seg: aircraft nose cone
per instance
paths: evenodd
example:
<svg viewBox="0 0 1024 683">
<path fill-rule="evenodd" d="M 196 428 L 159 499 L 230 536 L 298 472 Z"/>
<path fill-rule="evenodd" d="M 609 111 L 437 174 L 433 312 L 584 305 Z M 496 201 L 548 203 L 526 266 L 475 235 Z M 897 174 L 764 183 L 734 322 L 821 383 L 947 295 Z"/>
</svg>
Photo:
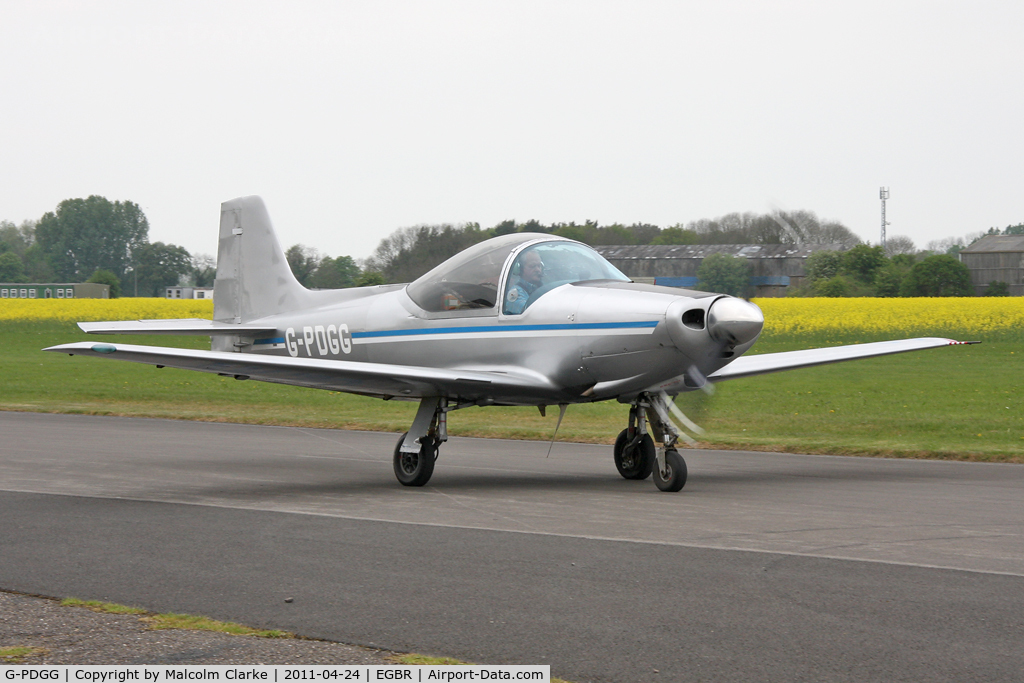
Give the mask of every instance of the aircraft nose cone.
<svg viewBox="0 0 1024 683">
<path fill-rule="evenodd" d="M 742 345 L 755 339 L 760 333 L 763 327 L 764 319 L 762 312 L 756 305 L 738 298 L 728 297 L 723 297 L 712 304 L 708 312 L 708 331 L 712 338 L 719 342 L 735 346 Z"/>
</svg>

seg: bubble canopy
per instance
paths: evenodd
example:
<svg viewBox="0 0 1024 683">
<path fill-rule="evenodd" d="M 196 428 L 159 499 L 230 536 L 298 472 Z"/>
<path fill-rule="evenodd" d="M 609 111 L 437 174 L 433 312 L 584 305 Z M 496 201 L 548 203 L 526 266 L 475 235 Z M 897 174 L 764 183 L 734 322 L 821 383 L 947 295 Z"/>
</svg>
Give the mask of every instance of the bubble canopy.
<svg viewBox="0 0 1024 683">
<path fill-rule="evenodd" d="M 495 309 L 499 298 L 498 289 L 502 282 L 502 271 L 511 254 L 525 244 L 537 241 L 518 253 L 505 280 L 502 299 L 507 301 L 508 294 L 515 291 L 521 277 L 522 265 L 528 254 L 535 253 L 539 255 L 544 266 L 543 284 L 535 288 L 526 305 L 512 312 L 506 308 L 505 313 L 518 313 L 546 292 L 559 285 L 592 280 L 609 280 L 628 281 L 630 280 L 591 248 L 576 242 L 535 233 L 515 233 L 490 239 L 467 249 L 446 261 L 411 283 L 407 289 L 409 296 L 419 307 L 429 312 Z"/>
</svg>

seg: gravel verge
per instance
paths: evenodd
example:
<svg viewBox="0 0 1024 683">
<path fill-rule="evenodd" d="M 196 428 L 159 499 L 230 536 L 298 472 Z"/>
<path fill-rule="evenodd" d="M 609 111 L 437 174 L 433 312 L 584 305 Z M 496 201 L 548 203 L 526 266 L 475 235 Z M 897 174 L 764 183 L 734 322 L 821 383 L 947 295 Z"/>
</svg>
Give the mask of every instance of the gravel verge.
<svg viewBox="0 0 1024 683">
<path fill-rule="evenodd" d="M 40 647 L 45 653 L 25 658 L 23 665 L 102 665 L 125 664 L 135 665 L 158 664 L 178 665 L 199 664 L 240 665 L 271 664 L 331 664 L 364 665 L 394 664 L 393 653 L 326 641 L 299 638 L 281 639 L 229 635 L 220 632 L 176 630 L 149 630 L 137 615 L 120 615 L 95 612 L 81 607 L 62 606 L 58 600 L 0 591 L 0 647 Z"/>
</svg>

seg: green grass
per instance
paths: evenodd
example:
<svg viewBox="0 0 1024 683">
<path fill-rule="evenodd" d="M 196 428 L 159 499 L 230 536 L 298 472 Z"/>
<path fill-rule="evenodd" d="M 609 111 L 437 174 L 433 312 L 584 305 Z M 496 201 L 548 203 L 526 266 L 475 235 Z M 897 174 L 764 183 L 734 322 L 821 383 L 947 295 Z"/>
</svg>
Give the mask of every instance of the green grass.
<svg viewBox="0 0 1024 683">
<path fill-rule="evenodd" d="M 469 663 L 449 657 L 439 657 L 417 654 L 404 654 L 396 655 L 391 658 L 396 664 L 409 665 L 469 665 Z"/>
<path fill-rule="evenodd" d="M 148 624 L 150 630 L 174 629 L 211 631 L 237 635 L 253 636 L 267 638 L 295 638 L 294 634 L 285 631 L 257 629 L 231 622 L 223 622 L 200 616 L 168 613 L 143 617 L 142 621 Z"/>
<path fill-rule="evenodd" d="M 97 612 L 111 614 L 134 615 L 140 616 L 140 621 L 146 623 L 149 630 L 179 629 L 184 630 L 200 630 L 226 633 L 232 635 L 244 635 L 271 638 L 295 638 L 294 634 L 285 631 L 258 629 L 231 622 L 223 622 L 200 616 L 171 613 L 152 613 L 147 610 L 113 603 L 91 600 L 81 600 L 73 597 L 61 600 L 60 605 L 65 606 L 82 608 Z"/>
<path fill-rule="evenodd" d="M 27 658 L 37 656 L 45 655 L 48 651 L 43 648 L 23 646 L 13 646 L 11 647 L 0 647 L 0 664 L 19 664 L 24 663 Z"/>
<path fill-rule="evenodd" d="M 702 446 L 839 454 L 1024 462 L 1024 332 L 1021 337 L 984 339 L 981 345 L 944 348 L 724 382 L 712 398 L 699 393 L 680 396 L 681 409 L 706 429 Z M 209 348 L 206 338 L 86 336 L 70 323 L 3 323 L 0 327 L 5 352 L 0 357 L 0 410 L 135 416 L 401 432 L 407 430 L 415 412 L 416 403 L 378 400 L 337 393 L 224 378 L 201 373 L 39 352 L 44 346 L 83 340 Z M 557 418 L 557 407 L 541 417 L 535 408 L 492 408 L 458 410 L 449 415 L 449 432 L 454 435 L 550 440 Z M 558 440 L 610 443 L 625 425 L 626 408 L 614 402 L 569 407 Z M 875 340 L 859 338 L 762 338 L 755 349 L 760 353 Z"/>
<path fill-rule="evenodd" d="M 117 614 L 128 614 L 137 615 L 148 614 L 148 610 L 113 603 L 91 600 L 85 601 L 75 598 L 66 598 L 59 603 L 63 606 L 79 607 L 102 613 Z"/>
<path fill-rule="evenodd" d="M 709 430 L 709 440 L 721 446 L 825 453 L 1024 462 L 1024 349 L 1019 342 L 993 341 L 979 345 L 941 348 L 726 382 L 722 382 L 711 400 L 690 394 L 679 398 L 681 408 Z M 758 349 L 764 352 L 789 350 L 797 346 L 791 340 L 768 340 Z M 804 342 L 804 348 L 819 344 Z"/>
</svg>

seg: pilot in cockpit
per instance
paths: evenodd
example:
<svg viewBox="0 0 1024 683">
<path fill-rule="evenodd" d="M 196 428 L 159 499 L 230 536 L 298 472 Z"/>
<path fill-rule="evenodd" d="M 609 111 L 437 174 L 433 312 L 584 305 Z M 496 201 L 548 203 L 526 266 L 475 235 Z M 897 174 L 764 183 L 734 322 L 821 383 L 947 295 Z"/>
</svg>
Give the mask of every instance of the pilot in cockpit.
<svg viewBox="0 0 1024 683">
<path fill-rule="evenodd" d="M 517 263 L 513 268 L 513 273 L 518 265 L 520 269 L 519 280 L 508 290 L 504 310 L 505 314 L 521 314 L 525 309 L 533 292 L 541 286 L 543 281 L 544 265 L 540 255 L 537 251 L 531 250 L 520 256 Z"/>
</svg>

